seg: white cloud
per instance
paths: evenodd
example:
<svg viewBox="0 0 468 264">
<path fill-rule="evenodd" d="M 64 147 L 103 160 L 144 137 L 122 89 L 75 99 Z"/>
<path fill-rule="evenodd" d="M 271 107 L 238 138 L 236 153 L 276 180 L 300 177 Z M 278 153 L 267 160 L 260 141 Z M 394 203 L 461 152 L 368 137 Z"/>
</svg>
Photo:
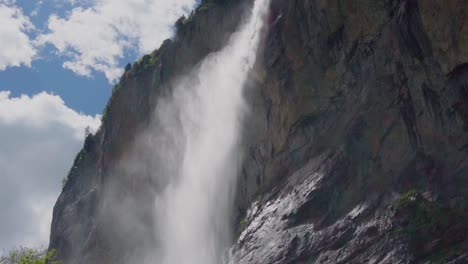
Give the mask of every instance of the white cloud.
<svg viewBox="0 0 468 264">
<path fill-rule="evenodd" d="M 23 14 L 22 10 L 12 5 L 16 2 L 4 0 L 0 2 L 0 70 L 4 70 L 8 67 L 13 66 L 18 66 L 23 65 L 30 66 L 32 60 L 36 54 L 36 50 L 31 41 L 27 33 L 34 28 L 28 17 Z"/>
<path fill-rule="evenodd" d="M 43 0 L 38 0 L 35 5 L 34 9 L 31 11 L 30 16 L 33 17 L 37 16 L 41 10 L 43 4 L 44 4 Z"/>
<path fill-rule="evenodd" d="M 182 15 L 188 13 L 195 5 L 196 0 L 94 0 L 90 7 L 88 0 L 86 7 L 74 7 L 66 17 L 60 17 L 54 14 L 49 18 L 48 25 L 49 32 L 38 37 L 37 43 L 41 45 L 52 44 L 60 54 L 66 57 L 65 67 L 80 75 L 91 76 L 93 71 L 103 72 L 111 83 L 121 75 L 122 71 L 118 61 L 124 57 L 126 51 L 136 52 L 140 55 L 148 52 L 158 47 L 163 40 L 171 36 L 173 23 Z M 83 1 L 74 1 L 74 4 L 79 4 Z"/>
<path fill-rule="evenodd" d="M 20 97 L 12 98 L 9 91 L 0 91 L 0 205 L 2 218 L 0 228 L 0 252 L 19 245 L 37 247 L 48 243 L 50 226 L 53 206 L 61 188 L 61 179 L 67 174 L 75 155 L 83 145 L 85 127 L 90 126 L 92 130 L 96 130 L 100 124 L 100 116 L 91 117 L 76 112 L 66 106 L 62 99 L 58 96 L 43 92 L 31 97 L 24 95 Z"/>
</svg>

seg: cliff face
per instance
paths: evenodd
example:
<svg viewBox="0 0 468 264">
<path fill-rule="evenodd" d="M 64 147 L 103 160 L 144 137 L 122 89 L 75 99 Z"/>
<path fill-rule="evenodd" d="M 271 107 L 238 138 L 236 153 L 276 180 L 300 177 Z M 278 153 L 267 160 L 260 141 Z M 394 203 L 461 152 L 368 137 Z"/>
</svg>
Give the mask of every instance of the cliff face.
<svg viewBox="0 0 468 264">
<path fill-rule="evenodd" d="M 176 25 L 178 32 L 173 40 L 166 40 L 159 49 L 141 59 L 123 74 L 119 83 L 114 88 L 113 94 L 103 114 L 103 125 L 97 133 L 86 138 L 83 149 L 77 157 L 54 209 L 49 248 L 56 250 L 57 257 L 65 263 L 132 263 L 146 252 L 151 252 L 158 238 L 152 233 L 154 222 L 154 196 L 164 183 L 156 182 L 150 175 L 157 165 L 152 162 L 155 154 L 148 151 L 139 151 L 137 139 L 146 128 L 156 124 L 152 121 L 153 113 L 159 98 L 170 94 L 174 78 L 187 72 L 208 54 L 221 49 L 237 26 L 240 18 L 250 6 L 251 1 L 216 0 L 205 3 L 190 17 L 180 19 Z M 137 168 L 132 170 L 122 165 L 130 160 L 139 162 Z"/>
<path fill-rule="evenodd" d="M 265 38 L 259 59 L 246 88 L 246 97 L 253 109 L 245 125 L 244 138 L 245 152 L 242 173 L 239 177 L 235 225 L 239 235 L 233 249 L 234 263 L 428 263 L 467 263 L 468 245 L 468 2 L 461 0 L 378 0 L 345 1 L 341 0 L 273 0 Z M 138 171 L 118 171 L 118 162 L 131 158 L 144 160 L 151 154 L 134 152 L 133 141 L 140 131 L 150 124 L 151 114 L 159 97 L 171 91 L 171 80 L 187 71 L 209 53 L 220 49 L 237 25 L 239 18 L 253 1 L 212 1 L 202 6 L 192 17 L 178 21 L 178 33 L 174 40 L 165 42 L 161 48 L 134 65 L 122 78 L 106 110 L 102 127 L 96 135 L 89 136 L 76 160 L 63 191 L 55 206 L 50 245 L 66 263 L 125 263 L 156 243 L 158 237 L 150 232 L 152 224 L 152 202 L 161 184 L 148 177 L 152 162 L 143 162 Z M 120 211 L 112 205 L 125 202 L 131 210 Z M 131 216 L 134 226 L 120 224 Z"/>
</svg>

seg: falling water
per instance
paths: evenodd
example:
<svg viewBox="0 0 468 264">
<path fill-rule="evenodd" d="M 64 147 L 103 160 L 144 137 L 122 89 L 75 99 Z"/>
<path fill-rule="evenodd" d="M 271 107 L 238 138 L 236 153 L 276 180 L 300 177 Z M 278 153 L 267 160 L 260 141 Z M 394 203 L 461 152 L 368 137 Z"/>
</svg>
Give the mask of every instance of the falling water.
<svg viewBox="0 0 468 264">
<path fill-rule="evenodd" d="M 173 129 L 172 137 L 174 142 L 182 142 L 180 162 L 168 165 L 178 167 L 168 170 L 178 175 L 169 175 L 169 183 L 161 195 L 157 197 L 156 203 L 158 235 L 161 245 L 156 258 L 156 263 L 171 264 L 220 264 L 222 253 L 230 239 L 230 217 L 238 172 L 240 156 L 239 144 L 242 119 L 246 111 L 246 107 L 243 97 L 243 88 L 249 71 L 253 66 L 261 37 L 261 33 L 270 0 L 256 0 L 251 13 L 245 22 L 241 23 L 240 30 L 233 34 L 228 44 L 220 51 L 207 57 L 196 70 L 179 81 L 175 89 L 172 101 L 166 104 L 170 110 L 159 110 L 159 116 L 177 112 L 176 118 L 180 124 L 178 129 Z"/>
</svg>

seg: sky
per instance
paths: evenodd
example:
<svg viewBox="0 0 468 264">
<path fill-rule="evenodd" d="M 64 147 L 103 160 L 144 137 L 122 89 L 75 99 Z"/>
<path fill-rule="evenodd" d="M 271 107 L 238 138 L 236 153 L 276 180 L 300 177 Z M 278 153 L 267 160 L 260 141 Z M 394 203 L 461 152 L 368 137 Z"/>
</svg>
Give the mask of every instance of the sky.
<svg viewBox="0 0 468 264">
<path fill-rule="evenodd" d="M 101 114 L 112 91 L 112 87 L 120 77 L 126 64 L 155 49 L 166 39 L 173 35 L 173 24 L 180 16 L 190 13 L 198 1 L 193 0 L 0 0 L 0 234 L 0 254 L 18 246 L 36 247 L 47 246 L 48 242 L 53 206 L 62 188 L 62 178 L 67 174 L 75 155 L 83 145 L 85 127 L 89 127 L 95 132 L 100 126 Z"/>
</svg>

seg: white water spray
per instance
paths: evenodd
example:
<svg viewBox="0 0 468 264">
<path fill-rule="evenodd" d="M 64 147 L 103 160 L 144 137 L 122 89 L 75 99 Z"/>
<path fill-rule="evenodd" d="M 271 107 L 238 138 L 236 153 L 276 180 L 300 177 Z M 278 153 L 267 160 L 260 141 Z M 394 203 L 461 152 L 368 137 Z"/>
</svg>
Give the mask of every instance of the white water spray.
<svg viewBox="0 0 468 264">
<path fill-rule="evenodd" d="M 167 170 L 178 175 L 169 175 L 168 186 L 157 198 L 156 203 L 158 236 L 160 240 L 161 248 L 153 259 L 162 264 L 219 264 L 224 250 L 230 240 L 230 218 L 240 159 L 239 138 L 242 120 L 246 110 L 246 106 L 243 97 L 243 88 L 249 71 L 253 66 L 261 37 L 261 32 L 269 6 L 269 0 L 256 0 L 252 12 L 245 22 L 241 23 L 240 30 L 234 34 L 225 48 L 205 59 L 197 70 L 182 79 L 175 88 L 172 100 L 160 107 L 158 114 L 163 123 L 173 124 L 166 115 L 174 115 L 175 111 L 181 127 L 175 128 L 171 136 L 173 142 L 182 142 L 181 159 L 177 164 L 166 165 L 179 167 Z M 171 129 L 165 128 L 166 133 L 171 133 Z"/>
</svg>

